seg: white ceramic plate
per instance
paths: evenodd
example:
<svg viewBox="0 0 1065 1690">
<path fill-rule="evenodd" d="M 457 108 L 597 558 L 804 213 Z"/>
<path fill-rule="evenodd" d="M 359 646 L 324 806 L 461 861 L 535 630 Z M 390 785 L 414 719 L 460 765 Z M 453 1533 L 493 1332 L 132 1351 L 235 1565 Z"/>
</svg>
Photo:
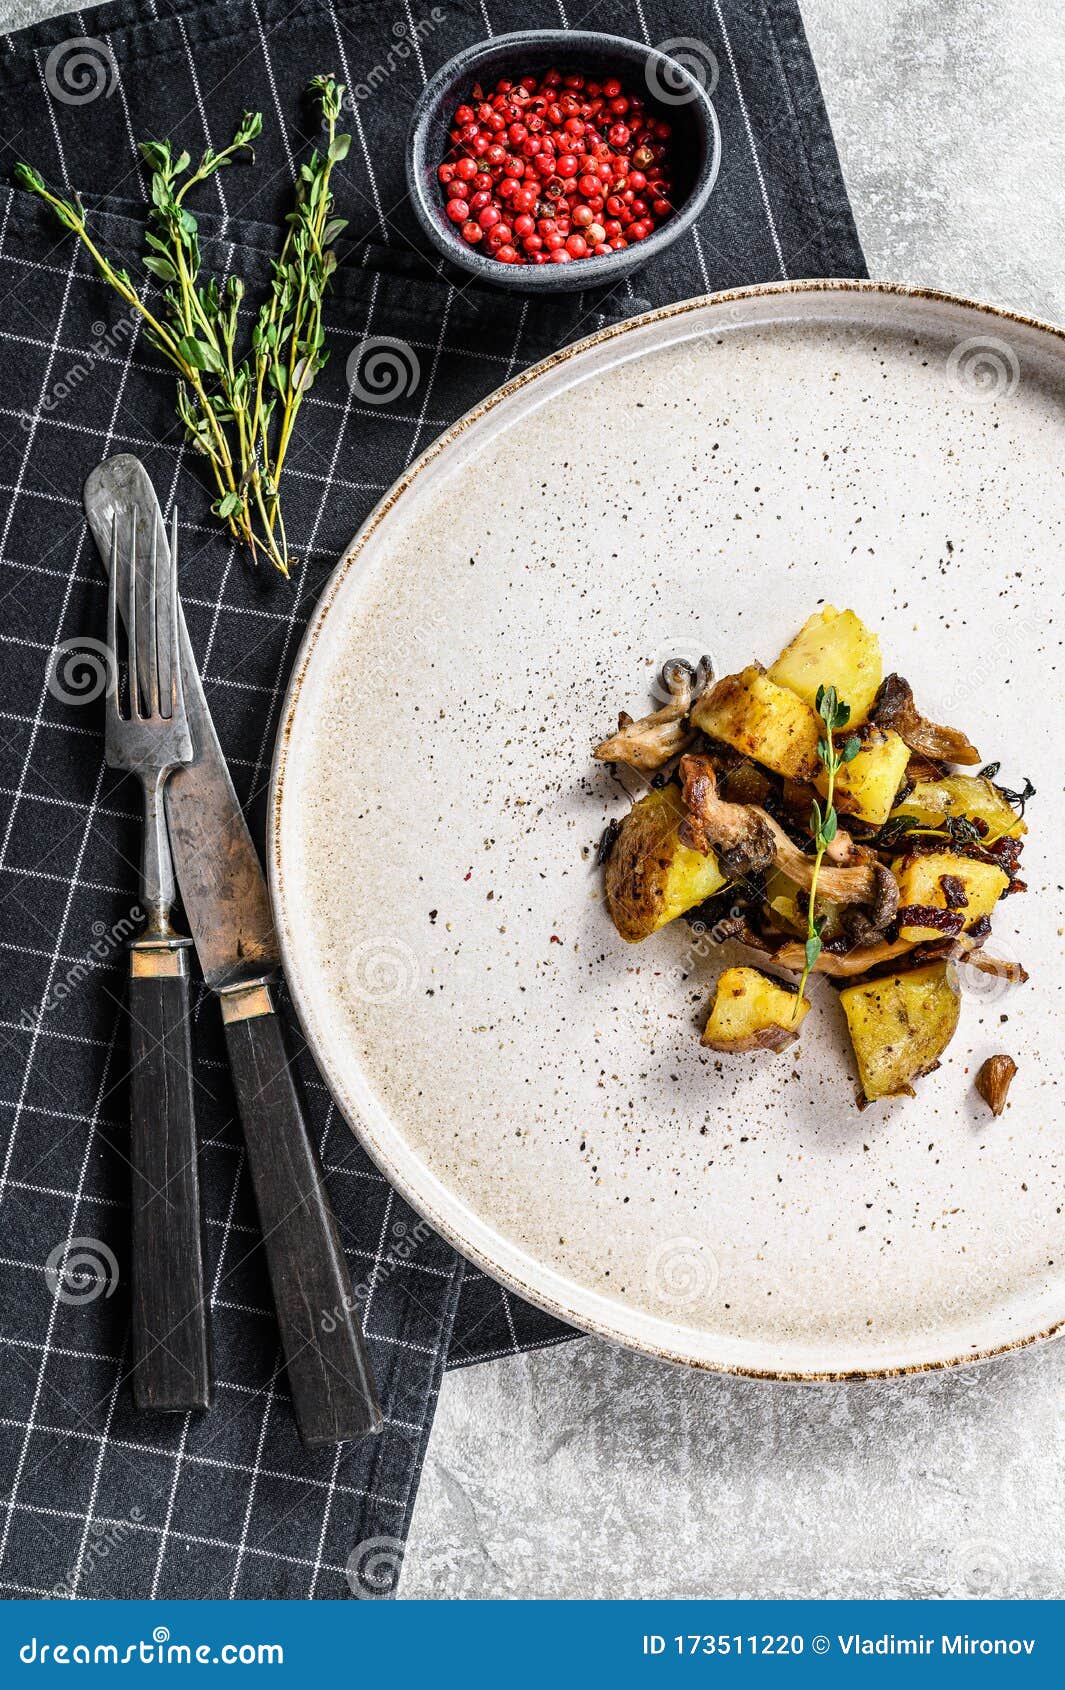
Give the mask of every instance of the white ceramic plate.
<svg viewBox="0 0 1065 1690">
<path fill-rule="evenodd" d="M 292 682 L 275 765 L 271 869 L 286 970 L 307 1035 L 341 1108 L 376 1161 L 420 1212 L 488 1271 L 566 1320 L 653 1353 L 700 1366 L 785 1377 L 874 1374 L 952 1364 L 1051 1334 L 1065 1318 L 1063 1080 L 1062 528 L 1061 432 L 1065 343 L 1058 331 L 961 301 L 871 284 L 815 283 L 749 290 L 682 305 L 603 333 L 515 380 L 434 444 L 376 510 L 339 566 L 310 629 Z M 823 600 L 855 607 L 880 633 L 887 664 L 907 675 L 928 714 L 961 724 L 1007 779 L 1035 778 L 1024 896 L 1007 901 L 996 920 L 996 947 L 1024 959 L 1031 983 L 1007 993 L 975 975 L 945 1063 L 911 1099 L 855 1111 L 853 1065 L 835 995 L 821 982 L 799 1046 L 780 1056 L 716 1059 L 697 1043 L 713 979 L 730 957 L 677 923 L 637 948 L 623 944 L 608 921 L 590 848 L 625 796 L 588 754 L 622 705 L 643 714 L 657 666 L 675 650 L 712 653 L 719 673 L 771 657 Z M 976 1067 L 997 1050 L 1020 1064 L 1007 1112 L 995 1122 L 973 1092 Z"/>
</svg>

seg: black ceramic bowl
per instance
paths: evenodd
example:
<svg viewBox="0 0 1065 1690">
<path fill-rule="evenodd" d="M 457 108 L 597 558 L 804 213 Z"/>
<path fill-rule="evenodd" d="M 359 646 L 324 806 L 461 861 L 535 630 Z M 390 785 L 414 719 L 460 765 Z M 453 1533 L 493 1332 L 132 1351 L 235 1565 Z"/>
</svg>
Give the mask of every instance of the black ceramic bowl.
<svg viewBox="0 0 1065 1690">
<path fill-rule="evenodd" d="M 651 261 L 685 233 L 705 206 L 718 175 L 721 147 L 717 117 L 704 87 L 686 66 L 653 47 L 599 32 L 537 30 L 509 33 L 469 47 L 448 61 L 426 85 L 413 115 L 406 153 L 407 182 L 415 211 L 425 233 L 445 258 L 480 282 L 523 293 L 578 291 L 612 284 Z M 583 258 L 568 264 L 506 265 L 468 245 L 446 216 L 437 170 L 450 148 L 448 130 L 456 107 L 467 100 L 475 82 L 490 87 L 503 75 L 515 78 L 554 67 L 564 72 L 578 70 L 600 81 L 613 74 L 645 95 L 649 106 L 672 124 L 675 213 L 643 241 L 608 256 Z"/>
</svg>

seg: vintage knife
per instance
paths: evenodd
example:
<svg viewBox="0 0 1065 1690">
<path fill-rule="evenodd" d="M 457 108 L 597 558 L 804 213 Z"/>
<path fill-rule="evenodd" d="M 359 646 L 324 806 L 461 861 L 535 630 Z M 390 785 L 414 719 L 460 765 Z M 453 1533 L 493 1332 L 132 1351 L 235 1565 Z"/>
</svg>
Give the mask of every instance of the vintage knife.
<svg viewBox="0 0 1065 1690">
<path fill-rule="evenodd" d="M 166 799 L 172 853 L 183 906 L 205 980 L 219 997 L 298 1429 L 307 1446 L 334 1444 L 380 1430 L 381 1413 L 357 1318 L 357 1306 L 318 1161 L 300 1107 L 270 987 L 281 963 L 263 873 L 212 723 L 181 608 L 177 615 L 182 674 L 194 756 L 170 778 Z M 84 505 L 98 550 L 107 567 L 114 510 L 137 507 L 142 534 L 154 533 L 161 552 L 168 544 L 160 508 L 145 468 L 136 457 L 123 453 L 97 466 L 84 485 Z"/>
</svg>

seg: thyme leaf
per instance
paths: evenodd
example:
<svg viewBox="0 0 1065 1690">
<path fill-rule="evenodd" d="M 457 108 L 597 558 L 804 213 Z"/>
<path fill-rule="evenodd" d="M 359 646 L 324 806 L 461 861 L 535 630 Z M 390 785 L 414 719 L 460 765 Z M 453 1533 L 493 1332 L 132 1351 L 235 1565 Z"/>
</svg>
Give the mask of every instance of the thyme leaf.
<svg viewBox="0 0 1065 1690">
<path fill-rule="evenodd" d="M 351 137 L 336 132 L 345 88 L 331 75 L 322 75 L 309 84 L 321 112 L 327 143 L 300 166 L 295 206 L 288 216 L 280 255 L 274 263 L 269 297 L 259 311 L 246 348 L 239 347 L 244 287 L 240 277 L 203 277 L 198 222 L 185 200 L 191 191 L 236 162 L 254 162 L 253 144 L 263 130 L 262 114 L 245 111 L 229 144 L 218 151 L 209 146 L 194 165 L 188 151 L 174 154 L 170 140 L 140 142 L 139 151 L 149 173 L 150 200 L 141 266 L 163 288 L 161 309 L 154 306 L 140 287 L 98 247 L 77 194 L 67 198 L 51 191 L 38 171 L 22 161 L 14 169 L 15 181 L 47 204 L 60 223 L 81 241 L 105 281 L 144 322 L 146 339 L 177 372 L 176 410 L 192 446 L 208 460 L 217 492 L 212 509 L 256 560 L 262 551 L 282 574 L 288 575 L 290 560 L 280 500 L 280 482 L 302 398 L 327 359 L 322 322 L 323 301 L 337 261 L 333 243 L 347 224 L 332 215 L 331 171 L 347 154 Z"/>
<path fill-rule="evenodd" d="M 808 930 L 804 948 L 804 966 L 792 1015 L 795 1020 L 811 972 L 821 954 L 824 919 L 816 914 L 816 898 L 819 876 L 825 853 L 838 833 L 838 817 L 834 805 L 835 780 L 839 770 L 857 756 L 862 743 L 857 735 L 850 735 L 842 746 L 836 747 L 833 736 L 850 722 L 850 706 L 839 699 L 836 686 L 819 686 L 814 704 L 825 729 L 818 742 L 818 754 L 827 774 L 824 809 L 816 799 L 811 808 L 810 828 L 815 848 L 815 855 L 808 901 Z"/>
</svg>

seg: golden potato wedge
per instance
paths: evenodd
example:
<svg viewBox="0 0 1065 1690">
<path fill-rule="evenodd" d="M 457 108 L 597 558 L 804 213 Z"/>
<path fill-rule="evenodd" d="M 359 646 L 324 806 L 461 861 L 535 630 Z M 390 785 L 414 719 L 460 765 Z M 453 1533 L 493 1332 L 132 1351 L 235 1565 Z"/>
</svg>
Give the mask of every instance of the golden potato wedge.
<svg viewBox="0 0 1065 1690">
<path fill-rule="evenodd" d="M 899 886 L 900 908 L 916 905 L 939 910 L 954 908 L 962 919 L 961 931 L 968 930 L 980 917 L 989 916 L 1009 882 L 1008 875 L 995 865 L 979 861 L 946 850 L 900 857 L 891 866 Z M 905 924 L 900 926 L 899 937 L 904 940 L 919 941 L 943 937 L 943 928 L 928 925 Z M 947 876 L 950 890 L 961 893 L 964 903 L 949 900 L 943 880 Z"/>
<path fill-rule="evenodd" d="M 822 725 L 813 709 L 789 690 L 772 682 L 756 664 L 735 675 L 724 677 L 697 701 L 690 716 L 693 725 L 775 772 L 797 781 L 812 781 L 820 766 L 817 747 Z"/>
<path fill-rule="evenodd" d="M 713 853 L 705 855 L 682 844 L 678 831 L 683 815 L 680 791 L 674 784 L 650 791 L 634 805 L 623 823 L 606 866 L 605 882 L 607 905 L 617 930 L 627 942 L 638 942 L 722 888 L 727 882 Z"/>
<path fill-rule="evenodd" d="M 940 828 L 946 820 L 963 816 L 984 821 L 989 829 L 989 837 L 1021 837 L 1028 831 L 1025 824 L 990 780 L 964 775 L 952 775 L 933 781 L 919 781 L 907 797 L 893 810 L 892 815 L 915 816 L 924 827 Z"/>
<path fill-rule="evenodd" d="M 936 963 L 845 988 L 840 994 L 857 1063 L 865 1101 L 913 1094 L 913 1082 L 938 1066 L 939 1059 L 957 1028 L 960 1010 L 960 992 L 956 970 L 951 963 Z"/>
<path fill-rule="evenodd" d="M 840 813 L 852 815 L 875 826 L 880 826 L 887 820 L 902 782 L 910 753 L 904 742 L 894 730 L 868 726 L 863 730 L 861 748 L 853 760 L 840 769 L 835 782 L 835 806 Z M 823 795 L 827 789 L 827 773 L 823 768 L 815 784 Z M 835 737 L 837 742 L 848 737 L 848 729 Z"/>
<path fill-rule="evenodd" d="M 794 1042 L 810 1005 L 806 998 L 797 1001 L 796 994 L 751 967 L 740 966 L 725 970 L 717 981 L 715 996 L 701 1042 L 705 1046 L 720 1052 L 739 1053 L 761 1050 L 781 1051 Z"/>
<path fill-rule="evenodd" d="M 788 689 L 814 708 L 819 687 L 835 685 L 839 699 L 850 705 L 852 726 L 865 722 L 884 675 L 878 636 L 867 628 L 852 609 L 840 611 L 828 604 L 821 611 L 814 613 L 767 671 L 769 680 Z"/>
</svg>

